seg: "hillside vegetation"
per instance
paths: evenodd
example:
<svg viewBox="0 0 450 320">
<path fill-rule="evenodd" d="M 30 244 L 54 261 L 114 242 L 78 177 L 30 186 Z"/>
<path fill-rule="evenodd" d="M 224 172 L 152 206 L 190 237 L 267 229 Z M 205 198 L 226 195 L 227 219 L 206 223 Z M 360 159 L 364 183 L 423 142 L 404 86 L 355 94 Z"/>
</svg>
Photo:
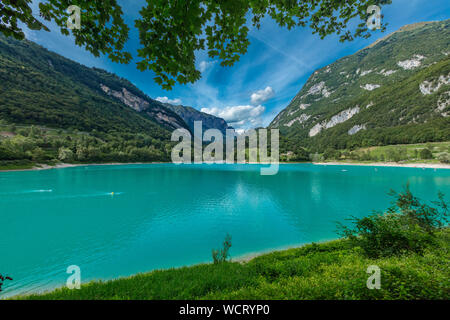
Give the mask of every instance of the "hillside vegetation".
<svg viewBox="0 0 450 320">
<path fill-rule="evenodd" d="M 76 129 L 54 129 L 45 127 L 31 126 L 2 125 L 0 120 L 0 170 L 17 169 L 29 169 L 38 164 L 54 164 L 58 162 L 71 163 L 131 162 L 170 161 L 170 151 L 173 144 L 169 141 L 158 140 L 146 133 L 112 132 L 107 133 L 95 130 L 89 132 L 83 132 Z"/>
<path fill-rule="evenodd" d="M 286 151 L 292 151 L 296 147 L 300 146 L 322 153 L 326 148 L 341 149 L 352 149 L 381 145 L 418 143 L 450 140 L 450 42 L 450 20 L 408 26 L 371 46 L 316 71 L 288 106 L 271 122 L 270 127 L 279 129 L 284 136 L 283 147 Z"/>
<path fill-rule="evenodd" d="M 192 129 L 193 120 L 203 120 L 205 128 L 217 128 L 224 131 L 228 126 L 223 119 L 204 114 L 192 108 L 181 106 L 173 106 L 151 99 L 127 80 L 97 68 L 89 68 L 49 51 L 30 41 L 20 41 L 0 36 L 0 169 L 24 169 L 33 167 L 37 163 L 52 164 L 59 161 L 75 163 L 109 162 L 170 161 L 170 150 L 173 145 L 170 141 L 171 131 L 177 128 Z"/>
<path fill-rule="evenodd" d="M 30 124 L 67 129 L 77 129 L 81 131 L 126 132 L 137 133 L 146 133 L 157 139 L 167 139 L 170 129 L 174 127 L 187 126 L 181 118 L 158 102 L 147 97 L 128 81 L 100 69 L 86 67 L 49 51 L 44 48 L 29 41 L 18 41 L 0 35 L 0 118 L 12 124 Z M 136 105 L 127 105 L 119 99 L 104 92 L 101 85 L 105 86 L 116 92 L 128 92 L 130 102 L 134 101 Z M 155 112 L 161 112 L 174 121 L 161 123 L 154 115 Z M 141 105 L 146 109 L 137 108 Z"/>
<path fill-rule="evenodd" d="M 431 142 L 427 143 L 398 145 L 393 145 L 370 147 L 351 149 L 342 149 L 326 148 L 323 153 L 308 153 L 307 149 L 298 148 L 296 153 L 282 154 L 282 159 L 287 162 L 292 161 L 311 161 L 315 162 L 328 161 L 337 161 L 363 163 L 365 162 L 374 163 L 378 162 L 407 163 L 435 163 L 450 164 L 450 142 Z"/>
</svg>

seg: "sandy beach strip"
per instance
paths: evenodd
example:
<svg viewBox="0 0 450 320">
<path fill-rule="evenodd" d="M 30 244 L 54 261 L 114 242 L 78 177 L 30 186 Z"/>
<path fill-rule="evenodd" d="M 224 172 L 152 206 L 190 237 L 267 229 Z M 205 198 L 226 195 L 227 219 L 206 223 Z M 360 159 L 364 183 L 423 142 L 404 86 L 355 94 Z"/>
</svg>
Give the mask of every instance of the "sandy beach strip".
<svg viewBox="0 0 450 320">
<path fill-rule="evenodd" d="M 384 167 L 394 167 L 415 168 L 446 169 L 450 169 L 450 164 L 434 163 L 413 163 L 405 164 L 392 162 L 366 163 L 335 162 L 318 162 L 316 163 L 312 163 L 313 165 L 328 166 L 326 165 L 339 166 L 361 166 Z M 34 171 L 54 169 L 58 169 L 74 167 L 85 166 L 102 166 L 125 165 L 165 164 L 171 164 L 171 162 L 133 162 L 131 163 L 100 163 L 78 164 L 73 164 L 63 163 L 52 165 L 42 164 L 29 169 L 20 169 L 0 170 L 0 172 Z M 300 164 L 311 163 L 309 162 L 294 163 L 284 162 L 280 162 L 279 165 L 286 164 Z M 248 164 L 256 164 L 267 165 L 271 163 L 245 163 Z"/>
<path fill-rule="evenodd" d="M 74 164 L 62 163 L 54 165 L 41 164 L 32 168 L 28 169 L 18 169 L 4 170 L 0 170 L 0 172 L 7 172 L 28 171 L 38 171 L 43 170 L 58 169 L 74 167 L 87 166 L 104 166 L 125 165 L 131 165 L 152 164 L 161 164 L 166 162 L 138 162 L 136 163 L 98 163 L 78 164 Z"/>
<path fill-rule="evenodd" d="M 325 166 L 327 165 L 340 166 L 338 165 L 347 166 L 358 166 L 391 167 L 396 167 L 415 168 L 419 168 L 442 169 L 450 169 L 450 164 L 434 163 L 410 163 L 406 164 L 390 162 L 370 163 L 359 163 L 339 162 L 321 162 L 312 164 L 316 165 L 321 165 Z"/>
</svg>

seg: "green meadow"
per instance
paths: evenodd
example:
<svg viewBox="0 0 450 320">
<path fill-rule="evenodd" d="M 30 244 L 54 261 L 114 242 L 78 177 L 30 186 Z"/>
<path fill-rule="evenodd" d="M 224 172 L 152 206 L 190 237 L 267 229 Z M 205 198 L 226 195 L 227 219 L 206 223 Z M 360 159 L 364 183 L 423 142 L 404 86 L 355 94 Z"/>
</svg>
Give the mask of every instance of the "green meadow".
<svg viewBox="0 0 450 320">
<path fill-rule="evenodd" d="M 446 229 L 438 234 L 439 245 L 428 249 L 422 254 L 412 253 L 389 257 L 369 258 L 363 254 L 361 248 L 353 247 L 348 240 L 340 240 L 324 243 L 307 245 L 303 247 L 265 254 L 246 262 L 228 262 L 217 264 L 205 264 L 175 269 L 161 270 L 136 275 L 131 277 L 108 281 L 93 282 L 82 285 L 80 290 L 59 289 L 45 294 L 22 297 L 20 299 L 78 299 L 224 299 L 450 299 L 450 282 L 449 257 L 450 231 Z M 367 289 L 366 282 L 370 275 L 366 272 L 369 265 L 378 265 L 381 270 L 381 289 Z"/>
</svg>

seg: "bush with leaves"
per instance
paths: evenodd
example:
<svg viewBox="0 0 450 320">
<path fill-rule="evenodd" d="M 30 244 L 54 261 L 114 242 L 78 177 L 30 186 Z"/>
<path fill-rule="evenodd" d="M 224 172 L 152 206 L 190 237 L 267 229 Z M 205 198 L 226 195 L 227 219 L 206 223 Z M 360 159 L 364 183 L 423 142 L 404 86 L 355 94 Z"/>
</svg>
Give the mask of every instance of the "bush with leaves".
<svg viewBox="0 0 450 320">
<path fill-rule="evenodd" d="M 292 157 L 288 160 L 293 161 L 299 161 L 297 162 L 306 161 L 310 161 L 310 156 L 308 151 L 304 148 L 298 147 L 294 153 L 293 157 Z"/>
<path fill-rule="evenodd" d="M 323 154 L 323 158 L 326 160 L 334 159 L 337 160 L 341 157 L 341 155 L 340 151 L 336 150 L 332 148 L 327 148 Z"/>
<path fill-rule="evenodd" d="M 231 242 L 231 235 L 227 234 L 223 243 L 223 248 L 221 249 L 213 249 L 212 251 L 212 255 L 214 263 L 215 264 L 226 262 L 229 256 L 229 250 L 232 245 Z"/>
<path fill-rule="evenodd" d="M 396 198 L 392 206 L 384 213 L 376 212 L 367 217 L 361 218 L 354 217 L 350 220 L 354 223 L 354 227 L 348 227 L 341 224 L 338 225 L 340 235 L 350 239 L 353 245 L 362 248 L 366 255 L 373 258 L 396 255 L 411 252 L 422 254 L 424 249 L 435 244 L 436 237 L 435 233 L 447 223 L 448 209 L 448 205 L 444 200 L 444 195 L 438 192 L 438 201 L 433 201 L 434 207 L 423 203 L 419 199 L 412 195 L 408 184 L 403 192 L 399 193 L 392 190 L 389 194 Z"/>
<path fill-rule="evenodd" d="M 425 160 L 429 159 L 433 159 L 433 157 L 432 153 L 429 148 L 425 148 L 420 151 L 420 158 Z"/>
<path fill-rule="evenodd" d="M 440 154 L 438 158 L 440 162 L 446 164 L 450 164 L 450 153 L 444 152 L 445 153 Z"/>
</svg>

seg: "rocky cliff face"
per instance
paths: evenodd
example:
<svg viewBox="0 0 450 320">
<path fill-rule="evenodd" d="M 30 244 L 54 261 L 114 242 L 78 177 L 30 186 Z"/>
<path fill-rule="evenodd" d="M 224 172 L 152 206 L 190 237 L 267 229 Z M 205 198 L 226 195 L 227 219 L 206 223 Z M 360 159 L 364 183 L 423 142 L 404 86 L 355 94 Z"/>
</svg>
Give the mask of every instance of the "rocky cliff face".
<svg viewBox="0 0 450 320">
<path fill-rule="evenodd" d="M 134 110 L 146 115 L 160 124 L 170 129 L 187 128 L 186 124 L 177 114 L 173 112 L 163 104 L 149 98 L 145 99 L 135 95 L 123 87 L 120 91 L 113 90 L 104 84 L 100 84 L 100 87 L 105 94 L 112 96 Z"/>
<path fill-rule="evenodd" d="M 329 121 L 325 121 L 320 123 L 317 123 L 309 132 L 309 136 L 312 137 L 318 134 L 322 130 L 331 128 L 352 118 L 355 114 L 359 113 L 360 109 L 358 105 L 356 107 L 342 111 L 336 115 L 333 116 Z"/>
<path fill-rule="evenodd" d="M 344 148 L 351 144 L 360 144 L 370 139 L 375 144 L 394 142 L 385 137 L 388 133 L 392 133 L 394 128 L 404 128 L 414 135 L 416 140 L 441 138 L 450 139 L 449 99 L 450 91 L 450 20 L 438 22 L 424 23 L 406 26 L 353 55 L 345 57 L 332 64 L 315 71 L 304 86 L 287 107 L 271 122 L 270 127 L 279 128 L 281 133 L 287 137 L 296 140 L 300 144 L 340 147 Z M 423 130 L 434 131 L 428 138 L 423 137 Z"/>
<path fill-rule="evenodd" d="M 225 120 L 221 118 L 208 114 L 199 111 L 193 108 L 179 105 L 175 105 L 165 104 L 165 106 L 180 116 L 187 124 L 191 130 L 194 130 L 194 121 L 202 121 L 203 130 L 213 129 L 217 129 L 224 133 L 226 132 L 226 129 L 230 128 Z"/>
<path fill-rule="evenodd" d="M 173 105 L 160 102 L 147 97 L 145 98 L 140 97 L 132 93 L 124 87 L 119 90 L 114 90 L 105 85 L 100 83 L 101 90 L 106 94 L 115 98 L 136 111 L 147 115 L 161 124 L 172 129 L 185 128 L 189 128 L 192 132 L 194 129 L 194 121 L 202 121 L 203 127 L 204 130 L 213 129 L 218 129 L 225 134 L 226 129 L 230 128 L 224 119 L 208 114 L 199 111 L 191 107 L 187 107 L 180 105 Z"/>
<path fill-rule="evenodd" d="M 141 112 L 149 107 L 149 103 L 143 99 L 136 96 L 129 92 L 126 88 L 122 88 L 122 91 L 118 91 L 112 90 L 108 87 L 106 85 L 100 84 L 101 89 L 107 94 L 112 96 L 118 99 L 128 106 L 132 108 L 137 111 Z"/>
<path fill-rule="evenodd" d="M 184 121 L 176 114 L 162 104 L 151 99 L 128 81 L 113 74 L 97 68 L 89 68 L 63 57 L 27 40 L 20 41 L 0 35 L 0 93 L 0 118 L 10 123 L 31 125 L 30 124 L 90 132 L 94 130 L 101 132 L 112 132 L 143 133 L 159 141 L 170 141 L 170 133 L 172 129 L 182 127 L 188 128 Z"/>
</svg>

